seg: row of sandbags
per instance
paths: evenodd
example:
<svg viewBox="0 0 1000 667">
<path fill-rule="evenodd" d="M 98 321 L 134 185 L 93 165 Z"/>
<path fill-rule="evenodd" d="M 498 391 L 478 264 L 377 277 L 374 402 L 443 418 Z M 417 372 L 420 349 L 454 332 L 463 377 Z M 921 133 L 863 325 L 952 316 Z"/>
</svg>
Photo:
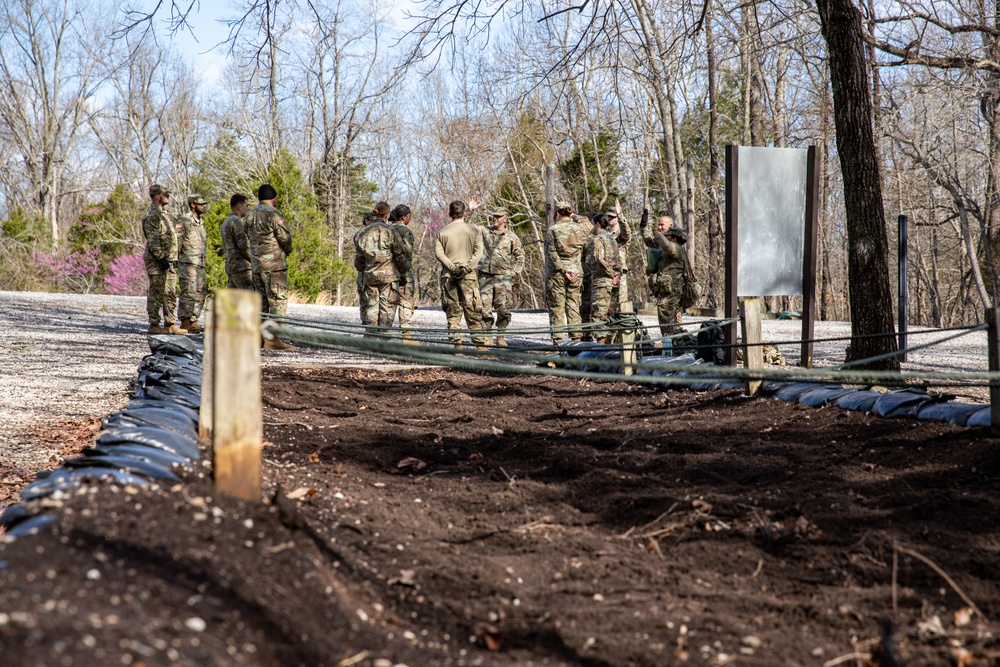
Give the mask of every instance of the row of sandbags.
<svg viewBox="0 0 1000 667">
<path fill-rule="evenodd" d="M 64 461 L 60 468 L 39 472 L 35 481 L 25 486 L 20 492 L 21 502 L 9 507 L 0 517 L 0 526 L 6 526 L 6 538 L 15 538 L 34 533 L 43 526 L 55 521 L 56 517 L 44 510 L 56 504 L 45 499 L 59 499 L 85 482 L 102 481 L 142 487 L 179 481 L 178 472 L 192 469 L 199 457 L 198 415 L 202 377 L 202 354 L 193 341 L 183 336 L 149 336 L 151 353 L 140 363 L 134 394 L 125 408 L 104 418 L 101 431 L 92 446 L 84 450 L 82 456 Z"/>
</svg>

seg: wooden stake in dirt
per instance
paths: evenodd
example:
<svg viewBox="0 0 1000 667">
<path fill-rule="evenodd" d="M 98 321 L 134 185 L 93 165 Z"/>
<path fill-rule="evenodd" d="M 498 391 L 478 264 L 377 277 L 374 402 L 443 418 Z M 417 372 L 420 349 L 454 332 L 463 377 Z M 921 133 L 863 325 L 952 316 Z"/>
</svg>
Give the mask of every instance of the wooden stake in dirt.
<svg viewBox="0 0 1000 667">
<path fill-rule="evenodd" d="M 1000 308 L 988 308 L 985 312 L 985 321 L 989 327 L 987 331 L 988 353 L 988 369 L 991 373 L 1000 371 Z M 1000 436 L 1000 382 L 990 381 L 991 433 L 994 437 Z"/>
<path fill-rule="evenodd" d="M 205 310 L 205 325 L 202 380 L 199 413 L 199 436 L 204 443 L 211 443 L 212 437 L 213 409 L 213 375 L 211 371 L 213 362 L 213 309 L 214 299 L 208 299 Z"/>
<path fill-rule="evenodd" d="M 216 293 L 214 301 L 212 367 L 206 370 L 212 373 L 213 409 L 212 433 L 213 437 L 214 481 L 217 490 L 246 500 L 259 501 L 261 497 L 261 466 L 263 437 L 260 360 L 260 297 L 254 291 L 225 289 Z"/>
<path fill-rule="evenodd" d="M 635 336 L 634 331 L 630 330 L 628 331 L 623 331 L 621 336 L 622 342 L 622 347 L 621 358 L 624 363 L 623 374 L 627 376 L 633 375 L 635 371 L 634 364 L 636 363 Z M 620 303 L 620 312 L 627 313 L 633 313 L 633 307 L 631 301 Z"/>
<path fill-rule="evenodd" d="M 740 316 L 743 340 L 743 348 L 744 364 L 747 369 L 763 369 L 763 354 L 761 328 L 761 299 L 757 297 L 749 297 L 742 300 L 740 311 Z M 746 384 L 746 391 L 749 396 L 755 395 L 763 383 L 759 380 L 748 380 Z"/>
</svg>

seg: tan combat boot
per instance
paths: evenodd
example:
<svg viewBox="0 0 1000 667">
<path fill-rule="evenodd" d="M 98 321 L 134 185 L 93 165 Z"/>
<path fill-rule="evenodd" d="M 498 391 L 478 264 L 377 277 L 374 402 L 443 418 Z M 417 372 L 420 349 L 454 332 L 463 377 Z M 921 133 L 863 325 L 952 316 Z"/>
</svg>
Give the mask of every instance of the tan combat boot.
<svg viewBox="0 0 1000 667">
<path fill-rule="evenodd" d="M 294 349 L 294 345 L 283 341 L 278 338 L 273 338 L 265 341 L 264 346 L 270 349 L 281 350 L 289 350 Z"/>
<path fill-rule="evenodd" d="M 171 323 L 166 329 L 164 333 L 174 335 L 183 335 L 188 333 L 188 330 L 181 327 L 173 323 Z"/>
<path fill-rule="evenodd" d="M 508 347 L 504 336 L 497 336 L 496 341 L 496 346 L 505 348 Z"/>
<path fill-rule="evenodd" d="M 168 333 L 168 330 L 158 324 L 150 325 L 148 331 L 148 335 L 162 335 Z"/>
<path fill-rule="evenodd" d="M 203 333 L 204 329 L 198 324 L 197 320 L 193 319 L 190 319 L 181 323 L 184 328 L 188 330 L 189 333 L 197 334 L 198 333 Z"/>
</svg>

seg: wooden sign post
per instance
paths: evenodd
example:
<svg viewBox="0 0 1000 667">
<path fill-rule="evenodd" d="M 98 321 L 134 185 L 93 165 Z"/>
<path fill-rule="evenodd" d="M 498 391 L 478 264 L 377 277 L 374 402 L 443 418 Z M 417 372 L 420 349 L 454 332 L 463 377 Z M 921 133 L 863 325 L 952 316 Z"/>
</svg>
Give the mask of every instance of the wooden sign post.
<svg viewBox="0 0 1000 667">
<path fill-rule="evenodd" d="M 206 303 L 205 314 L 205 327 L 202 366 L 202 380 L 199 413 L 199 436 L 203 443 L 209 444 L 212 442 L 213 408 L 213 374 L 212 370 L 213 364 L 213 311 L 214 298 L 210 298 Z"/>
<path fill-rule="evenodd" d="M 743 342 L 744 366 L 748 369 L 755 369 L 759 370 L 764 368 L 761 329 L 761 299 L 756 297 L 742 299 L 740 314 Z M 755 395 L 763 383 L 759 380 L 748 380 L 746 384 L 746 391 L 748 396 Z"/>
<path fill-rule="evenodd" d="M 993 372 L 1000 372 L 1000 308 L 986 308 L 985 313 L 985 321 L 989 327 L 987 331 L 988 371 Z M 989 385 L 991 412 L 991 435 L 995 437 L 1000 436 L 1000 382 L 991 381 Z"/>
<path fill-rule="evenodd" d="M 217 292 L 214 301 L 212 341 L 212 410 L 213 462 L 215 487 L 222 492 L 250 501 L 261 501 L 261 467 L 263 437 L 260 356 L 260 296 L 252 291 L 226 289 Z"/>
</svg>

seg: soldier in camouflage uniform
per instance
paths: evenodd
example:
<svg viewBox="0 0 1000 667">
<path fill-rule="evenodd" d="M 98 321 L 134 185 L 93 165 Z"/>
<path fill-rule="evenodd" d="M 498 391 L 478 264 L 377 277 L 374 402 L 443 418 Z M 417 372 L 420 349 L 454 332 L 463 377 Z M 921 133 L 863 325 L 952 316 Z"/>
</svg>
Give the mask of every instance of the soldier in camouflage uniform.
<svg viewBox="0 0 1000 667">
<path fill-rule="evenodd" d="M 408 206 L 401 204 L 395 207 L 390 215 L 390 225 L 400 238 L 406 263 L 410 267 L 405 276 L 401 275 L 395 301 L 399 314 L 399 323 L 403 340 L 409 340 L 411 335 L 409 325 L 415 309 L 416 295 L 416 287 L 415 272 L 412 267 L 413 251 L 415 241 L 413 233 L 408 226 L 411 219 L 411 211 Z"/>
<path fill-rule="evenodd" d="M 648 212 L 644 211 L 640 229 L 647 246 L 660 250 L 655 273 L 650 278 L 650 286 L 654 297 L 657 301 L 657 315 L 662 337 L 683 332 L 678 325 L 680 321 L 680 303 L 687 263 L 687 255 L 682 246 L 686 241 L 686 236 L 682 230 L 672 225 L 672 219 L 668 216 L 660 216 L 657 222 L 657 231 L 653 232 L 648 226 Z"/>
<path fill-rule="evenodd" d="M 479 290 L 476 269 L 483 255 L 483 239 L 480 230 L 465 221 L 466 205 L 461 201 L 452 201 L 449 207 L 450 222 L 441 229 L 435 238 L 435 254 L 442 267 L 441 281 L 442 306 L 447 318 L 450 342 L 461 347 L 462 333 L 456 330 L 461 328 L 461 321 L 464 314 L 468 329 L 473 330 L 471 337 L 472 343 L 480 349 L 484 349 L 486 337 L 481 331 L 483 327 L 482 314 L 483 308 Z"/>
<path fill-rule="evenodd" d="M 244 229 L 243 220 L 249 210 L 247 196 L 240 194 L 233 194 L 230 201 L 231 214 L 221 225 L 221 234 L 225 260 L 225 269 L 228 279 L 228 287 L 237 289 L 254 290 L 253 284 L 249 243 Z"/>
<path fill-rule="evenodd" d="M 364 215 L 363 219 L 362 226 L 353 236 L 353 242 L 355 250 L 355 255 L 353 264 L 356 271 L 356 287 L 359 303 L 359 314 L 360 320 L 363 325 L 376 325 L 377 321 L 367 321 L 368 309 L 367 298 L 364 285 L 364 261 L 358 246 L 358 241 L 365 228 L 376 220 L 370 212 Z"/>
<path fill-rule="evenodd" d="M 193 333 L 200 333 L 204 330 L 197 322 L 203 308 L 207 290 L 205 266 L 206 240 L 206 232 L 202 218 L 207 206 L 206 200 L 198 193 L 187 198 L 189 211 L 177 218 L 176 223 L 178 242 L 178 267 L 180 303 L 178 311 L 182 327 Z"/>
<path fill-rule="evenodd" d="M 386 221 L 390 211 L 389 204 L 380 201 L 370 215 L 374 220 L 357 235 L 355 247 L 356 251 L 355 266 L 363 276 L 366 311 L 362 319 L 365 324 L 374 325 L 375 334 L 386 333 L 391 326 L 395 309 L 391 302 L 398 300 L 398 293 L 401 283 L 405 285 L 410 268 L 405 255 L 402 239 Z"/>
<path fill-rule="evenodd" d="M 275 206 L 277 194 L 272 185 L 264 184 L 258 190 L 259 204 L 248 213 L 244 221 L 244 228 L 249 242 L 254 285 L 262 300 L 262 309 L 264 313 L 284 316 L 287 308 L 288 283 L 287 278 L 287 256 L 292 252 L 292 237 L 287 223 Z M 280 350 L 291 349 L 295 346 L 275 338 L 264 341 L 266 347 Z"/>
<path fill-rule="evenodd" d="M 516 233 L 506 228 L 509 217 L 509 213 L 506 208 L 498 208 L 491 213 L 492 226 L 482 228 L 484 252 L 478 267 L 479 288 L 483 304 L 483 317 L 484 327 L 488 330 L 495 325 L 497 332 L 496 344 L 501 347 L 507 347 L 504 334 L 511 320 L 511 309 L 513 302 L 513 277 L 524 269 L 525 258 L 522 244 Z M 494 324 L 493 311 L 498 313 Z"/>
<path fill-rule="evenodd" d="M 553 329 L 582 324 L 580 311 L 583 276 L 582 258 L 584 245 L 592 227 L 586 221 L 573 215 L 571 204 L 561 201 L 556 203 L 556 221 L 546 233 L 547 272 L 546 281 L 546 296 L 550 319 L 550 325 Z M 555 345 L 565 340 L 566 331 L 552 331 L 552 337 Z M 569 337 L 573 340 L 581 340 L 581 330 L 569 330 Z"/>
<path fill-rule="evenodd" d="M 621 301 L 628 299 L 627 286 L 622 294 L 622 289 L 626 286 L 627 262 L 627 245 L 632 236 L 625 222 L 620 220 L 618 200 L 616 198 L 616 209 L 602 214 L 608 217 L 610 222 L 608 230 L 616 239 L 621 267 L 621 279 L 611 287 L 610 310 L 603 318 L 596 317 L 592 312 L 592 304 L 591 283 L 586 262 L 586 254 L 584 265 L 584 280 L 581 299 L 581 313 L 583 321 L 591 322 L 606 318 L 609 315 L 619 312 Z M 583 340 L 593 340 L 592 332 L 589 330 L 584 332 Z"/>
<path fill-rule="evenodd" d="M 177 264 L 178 250 L 176 229 L 172 220 L 164 209 L 169 202 L 170 192 L 164 185 L 154 184 L 149 189 L 151 203 L 142 220 L 142 228 L 146 243 L 143 257 L 145 268 L 149 278 L 149 286 L 147 296 L 147 312 L 149 320 L 148 334 L 186 334 L 187 330 L 176 326 L 175 319 L 177 299 Z M 161 326 L 161 311 L 163 316 L 163 326 Z"/>
<path fill-rule="evenodd" d="M 621 264 L 619 250 L 616 239 L 609 230 L 610 220 L 606 214 L 599 214 L 594 216 L 592 235 L 588 239 L 585 248 L 585 264 L 587 268 L 592 298 L 591 322 L 599 322 L 607 319 L 612 310 L 612 289 L 619 284 L 621 276 Z M 599 328 L 593 330 L 594 339 L 600 343 L 608 343 L 609 332 L 605 329 Z"/>
</svg>

